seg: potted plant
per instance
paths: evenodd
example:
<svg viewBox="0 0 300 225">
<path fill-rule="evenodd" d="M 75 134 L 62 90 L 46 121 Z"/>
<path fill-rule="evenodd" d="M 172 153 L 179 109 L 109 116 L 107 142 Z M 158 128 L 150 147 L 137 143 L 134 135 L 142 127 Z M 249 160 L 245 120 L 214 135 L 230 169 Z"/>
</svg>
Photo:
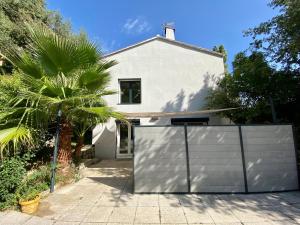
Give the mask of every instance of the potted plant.
<svg viewBox="0 0 300 225">
<path fill-rule="evenodd" d="M 45 168 L 47 167 L 43 167 L 44 169 L 40 168 L 39 170 L 34 171 L 29 175 L 25 179 L 20 186 L 17 191 L 17 195 L 19 202 L 20 207 L 22 212 L 26 213 L 31 214 L 35 213 L 37 211 L 40 200 L 40 193 L 48 189 L 47 176 L 47 174 Z"/>
<path fill-rule="evenodd" d="M 25 186 L 20 189 L 22 189 L 19 193 L 19 204 L 23 213 L 32 214 L 36 212 L 37 211 L 40 200 L 40 192 L 34 187 L 26 187 L 26 184 Z"/>
</svg>

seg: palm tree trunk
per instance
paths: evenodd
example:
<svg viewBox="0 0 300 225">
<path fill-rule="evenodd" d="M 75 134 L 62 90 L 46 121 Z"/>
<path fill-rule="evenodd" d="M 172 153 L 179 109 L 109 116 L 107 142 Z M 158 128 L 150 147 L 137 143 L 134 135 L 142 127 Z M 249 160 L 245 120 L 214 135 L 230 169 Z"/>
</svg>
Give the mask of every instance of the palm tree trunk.
<svg viewBox="0 0 300 225">
<path fill-rule="evenodd" d="M 59 149 L 58 154 L 58 162 L 62 164 L 70 164 L 72 159 L 72 149 L 71 145 L 72 129 L 70 122 L 63 120 L 61 124 L 60 139 Z"/>
<path fill-rule="evenodd" d="M 84 142 L 84 137 L 82 136 L 78 136 L 78 139 L 77 144 L 75 148 L 75 157 L 78 159 L 82 158 L 81 157 L 81 150 L 83 146 Z"/>
</svg>

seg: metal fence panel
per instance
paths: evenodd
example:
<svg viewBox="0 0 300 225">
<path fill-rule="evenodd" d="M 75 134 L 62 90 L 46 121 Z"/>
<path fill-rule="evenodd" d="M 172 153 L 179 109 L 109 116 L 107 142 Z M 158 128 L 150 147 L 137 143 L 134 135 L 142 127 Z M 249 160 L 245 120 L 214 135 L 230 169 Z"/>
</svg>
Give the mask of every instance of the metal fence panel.
<svg viewBox="0 0 300 225">
<path fill-rule="evenodd" d="M 184 127 L 135 127 L 134 161 L 134 188 L 136 193 L 149 192 L 188 192 L 187 169 Z"/>
<path fill-rule="evenodd" d="M 187 128 L 188 132 L 188 141 L 190 160 L 191 191 L 192 192 L 244 192 L 245 190 L 244 178 L 242 160 L 240 142 L 239 131 L 237 126 L 215 126 L 211 127 L 207 126 L 200 127 L 192 126 Z"/>
<path fill-rule="evenodd" d="M 242 126 L 242 132 L 245 154 L 246 171 L 248 183 L 248 188 L 249 192 L 277 191 L 292 190 L 298 189 L 298 182 L 295 152 L 292 125 L 269 125 L 267 126 Z"/>
<path fill-rule="evenodd" d="M 134 188 L 136 193 L 183 193 L 190 192 L 197 193 L 260 192 L 298 190 L 298 175 L 292 125 L 260 125 L 230 126 L 145 126 L 135 127 L 134 154 Z"/>
</svg>

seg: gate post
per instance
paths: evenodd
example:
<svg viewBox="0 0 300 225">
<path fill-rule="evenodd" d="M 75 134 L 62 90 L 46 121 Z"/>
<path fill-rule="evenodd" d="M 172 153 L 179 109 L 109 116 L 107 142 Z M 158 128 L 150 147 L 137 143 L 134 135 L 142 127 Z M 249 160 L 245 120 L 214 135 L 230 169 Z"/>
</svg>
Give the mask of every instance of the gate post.
<svg viewBox="0 0 300 225">
<path fill-rule="evenodd" d="M 243 172 L 244 178 L 245 192 L 248 193 L 248 188 L 247 175 L 246 166 L 245 159 L 244 148 L 243 139 L 241 125 L 238 126 L 239 132 L 240 141 L 241 153 L 242 158 Z"/>
<path fill-rule="evenodd" d="M 191 193 L 191 187 L 190 172 L 189 156 L 188 144 L 187 129 L 187 125 L 185 122 L 184 126 L 185 140 L 186 157 L 187 173 L 187 179 L 188 189 L 188 193 Z"/>
</svg>

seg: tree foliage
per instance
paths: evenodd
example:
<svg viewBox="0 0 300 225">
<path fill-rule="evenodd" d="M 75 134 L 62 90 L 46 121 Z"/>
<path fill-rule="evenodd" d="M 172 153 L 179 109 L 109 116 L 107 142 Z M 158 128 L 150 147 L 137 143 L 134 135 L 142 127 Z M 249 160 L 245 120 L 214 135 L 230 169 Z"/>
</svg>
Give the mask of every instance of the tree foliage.
<svg viewBox="0 0 300 225">
<path fill-rule="evenodd" d="M 223 58 L 225 69 L 226 74 L 228 72 L 227 59 L 228 57 L 227 52 L 224 46 L 225 45 L 217 45 L 219 46 L 214 46 L 213 49 L 213 51 L 218 52 L 222 54 L 223 54 Z"/>
<path fill-rule="evenodd" d="M 273 116 L 277 113 L 278 122 L 291 122 L 296 124 L 300 124 L 299 108 L 300 92 L 300 82 L 299 78 L 300 58 L 300 1 L 296 0 L 271 0 L 269 6 L 275 9 L 279 9 L 279 14 L 268 21 L 263 22 L 256 27 L 248 30 L 245 34 L 252 37 L 253 41 L 250 48 L 251 52 L 247 56 L 244 52 L 236 54 L 233 64 L 233 70 L 232 74 L 226 73 L 224 77 L 219 80 L 217 89 L 211 91 L 207 99 L 208 101 L 207 106 L 211 108 L 216 108 L 239 107 L 239 110 L 224 112 L 222 115 L 229 118 L 235 122 L 240 123 L 250 122 L 254 123 L 267 122 L 273 122 L 271 115 L 271 106 L 274 105 Z M 222 48 L 216 48 L 213 49 L 220 52 L 227 52 Z"/>
<path fill-rule="evenodd" d="M 278 63 L 285 67 L 288 70 L 300 69 L 300 0 L 272 0 L 269 6 L 275 9 L 279 9 L 280 14 L 267 21 L 263 22 L 256 27 L 248 30 L 245 35 L 252 36 L 253 40 L 252 47 L 259 50 L 263 51 L 266 55 L 270 59 L 272 63 Z"/>
<path fill-rule="evenodd" d="M 103 96 L 114 94 L 114 91 L 108 90 L 107 85 L 110 79 L 110 75 L 107 69 L 114 65 L 114 61 L 104 61 L 99 50 L 96 46 L 85 39 L 77 39 L 59 36 L 45 27 L 28 27 L 32 43 L 26 52 L 14 51 L 7 51 L 7 57 L 20 72 L 10 78 L 4 77 L 0 79 L 7 82 L 0 82 L 0 100 L 2 103 L 0 109 L 0 131 L 7 135 L 0 135 L 0 146 L 2 151 L 10 147 L 9 144 L 15 141 L 19 143 L 23 140 L 28 141 L 24 135 L 20 135 L 20 131 L 28 131 L 23 134 L 31 134 L 30 137 L 39 137 L 43 131 L 47 130 L 48 122 L 55 121 L 58 107 L 62 110 L 60 153 L 64 151 L 64 147 L 71 150 L 71 139 L 67 138 L 66 144 L 63 139 L 71 135 L 65 130 L 66 124 L 71 133 L 75 125 L 83 121 L 87 121 L 89 127 L 99 123 L 104 122 L 111 117 L 121 118 L 122 116 L 106 105 Z M 14 135 L 9 135 L 11 130 L 14 131 Z"/>
<path fill-rule="evenodd" d="M 285 112 L 280 112 L 280 107 L 289 104 L 296 104 L 297 88 L 298 82 L 298 78 L 284 72 L 278 72 L 269 66 L 262 53 L 254 52 L 249 56 L 244 53 L 238 53 L 235 57 L 233 64 L 233 74 L 227 74 L 219 80 L 217 89 L 211 91 L 207 99 L 207 108 L 226 108 L 237 107 L 237 110 L 223 112 L 222 115 L 229 118 L 236 123 L 253 123 L 272 122 L 270 99 L 272 99 L 279 112 L 280 119 L 285 121 Z"/>
<path fill-rule="evenodd" d="M 0 53 L 2 53 L 8 49 L 14 49 L 25 48 L 29 44 L 30 40 L 28 31 L 26 28 L 25 23 L 34 24 L 39 24 L 48 27 L 58 34 L 65 36 L 69 36 L 71 33 L 71 27 L 69 23 L 63 21 L 59 13 L 55 11 L 51 11 L 46 9 L 44 0 L 1 0 L 0 3 Z M 5 72 L 11 72 L 12 68 L 11 64 L 6 62 L 3 66 Z"/>
</svg>

